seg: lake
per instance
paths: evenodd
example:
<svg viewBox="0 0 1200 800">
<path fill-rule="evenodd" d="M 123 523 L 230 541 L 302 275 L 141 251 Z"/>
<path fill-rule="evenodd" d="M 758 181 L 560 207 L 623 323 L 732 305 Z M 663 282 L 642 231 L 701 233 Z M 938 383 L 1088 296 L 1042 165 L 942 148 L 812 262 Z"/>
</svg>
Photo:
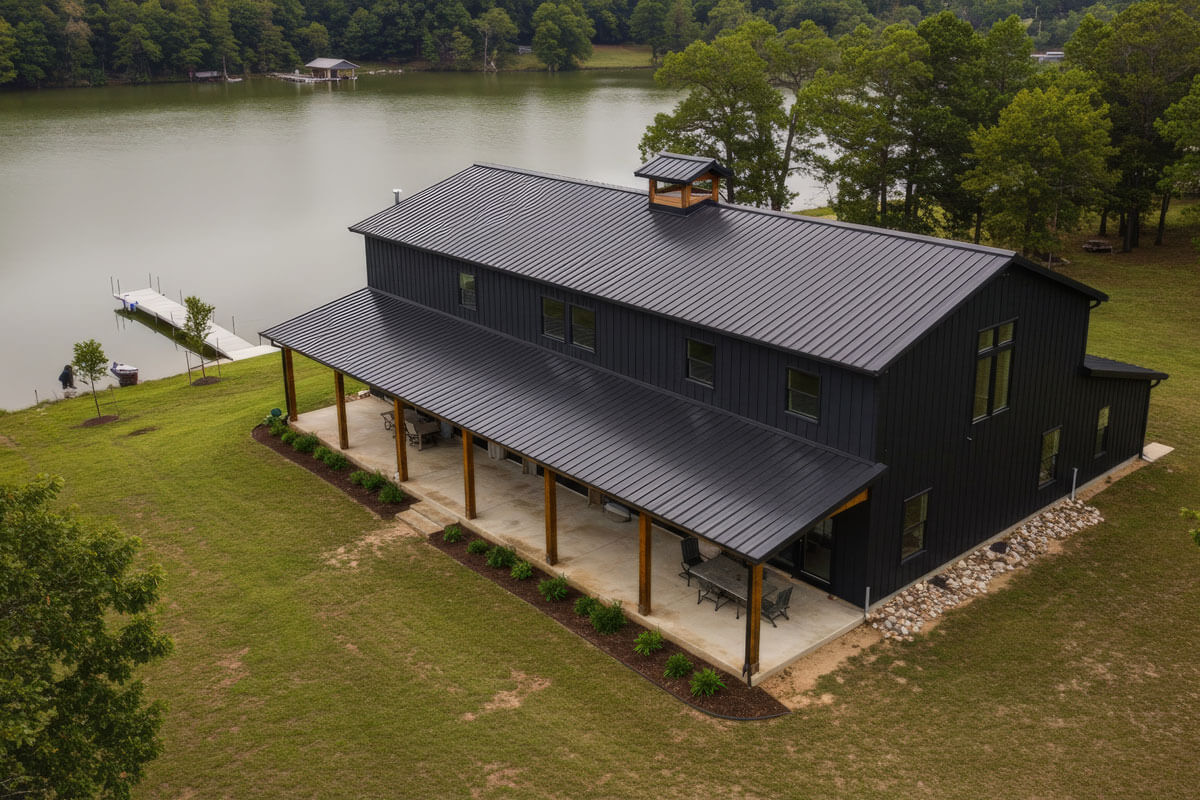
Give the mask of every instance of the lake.
<svg viewBox="0 0 1200 800">
<path fill-rule="evenodd" d="M 60 395 L 57 374 L 72 357 L 72 344 L 92 337 L 101 342 L 109 359 L 137 365 L 143 380 L 184 372 L 185 353 L 155 331 L 117 315 L 109 286 L 128 290 L 152 285 L 174 299 L 193 294 L 216 307 L 215 321 L 256 344 L 256 331 L 366 284 L 362 239 L 346 228 L 393 202 L 393 187 L 409 195 L 477 161 L 490 162 L 640 188 L 632 173 L 641 162 L 636 145 L 656 112 L 670 110 L 680 95 L 655 86 L 650 70 L 548 73 L 363 75 L 355 83 L 302 85 L 264 78 L 232 84 L 176 84 L 0 94 L 0 336 L 0 408 L 15 409 Z M 822 191 L 804 184 L 796 206 L 824 204 Z"/>
</svg>

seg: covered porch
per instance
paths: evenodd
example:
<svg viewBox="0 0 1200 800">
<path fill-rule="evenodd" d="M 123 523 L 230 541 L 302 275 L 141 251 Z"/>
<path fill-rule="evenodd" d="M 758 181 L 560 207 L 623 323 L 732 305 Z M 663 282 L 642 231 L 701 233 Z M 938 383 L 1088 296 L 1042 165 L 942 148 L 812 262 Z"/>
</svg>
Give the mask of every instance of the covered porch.
<svg viewBox="0 0 1200 800">
<path fill-rule="evenodd" d="M 422 503 L 415 508 L 433 520 L 459 520 L 493 541 L 512 547 L 524 558 L 545 570 L 562 574 L 582 591 L 609 602 L 619 600 L 628 616 L 736 675 L 743 673 L 747 624 L 744 611 L 738 620 L 733 602 L 714 610 L 713 602 L 697 603 L 697 583 L 680 577 L 681 537 L 653 523 L 650 528 L 647 604 L 642 602 L 639 516 L 621 522 L 585 496 L 559 484 L 554 493 L 557 561 L 552 566 L 547 560 L 546 483 L 534 466 L 505 458 L 503 449 L 472 446 L 474 517 L 468 520 L 463 446 L 459 437 L 449 440 L 439 437 L 435 446 L 404 447 L 408 478 L 401 486 Z M 815 587 L 775 574 L 770 578 L 793 588 L 787 619 L 778 618 L 774 628 L 764 619 L 756 620 L 760 629 L 756 683 L 810 651 L 860 624 L 863 612 Z M 294 428 L 316 434 L 328 447 L 341 449 L 359 466 L 398 479 L 400 470 L 394 433 L 385 429 L 382 414 L 394 410 L 394 403 L 371 396 L 343 404 L 347 447 L 343 448 L 336 405 L 297 416 Z M 720 551 L 716 545 L 704 543 L 701 549 L 710 557 Z"/>
</svg>

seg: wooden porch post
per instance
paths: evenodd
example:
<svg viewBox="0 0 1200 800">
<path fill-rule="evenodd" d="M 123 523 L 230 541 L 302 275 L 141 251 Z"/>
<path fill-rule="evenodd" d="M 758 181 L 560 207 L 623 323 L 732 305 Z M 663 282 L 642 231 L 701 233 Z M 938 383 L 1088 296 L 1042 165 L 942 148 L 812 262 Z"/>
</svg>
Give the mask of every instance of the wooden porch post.
<svg viewBox="0 0 1200 800">
<path fill-rule="evenodd" d="M 288 420 L 293 422 L 298 418 L 294 375 L 292 350 L 285 347 L 281 349 L 283 365 L 285 388 L 285 401 Z"/>
<path fill-rule="evenodd" d="M 348 431 L 344 391 L 344 376 L 340 371 L 334 370 L 339 442 L 339 447 L 343 450 L 349 449 Z"/>
<path fill-rule="evenodd" d="M 638 610 L 639 614 L 647 615 L 651 613 L 652 532 L 651 525 L 651 517 L 643 510 L 639 515 L 639 589 Z"/>
<path fill-rule="evenodd" d="M 393 419 L 397 465 L 397 470 L 399 477 L 399 481 L 403 482 L 409 480 L 404 419 L 405 404 L 398 398 L 394 398 Z"/>
<path fill-rule="evenodd" d="M 476 515 L 475 480 L 474 469 L 473 434 L 463 426 L 461 430 L 463 451 L 464 497 L 465 515 L 467 519 L 474 519 Z"/>
<path fill-rule="evenodd" d="M 546 557 L 547 565 L 554 565 L 558 562 L 557 543 L 557 507 L 555 474 L 547 467 L 543 466 L 544 488 L 545 519 Z"/>
<path fill-rule="evenodd" d="M 754 673 L 759 671 L 762 592 L 763 564 L 759 563 L 748 567 L 748 588 L 745 644 L 746 648 L 744 672 L 748 686 L 752 685 L 751 681 Z"/>
</svg>

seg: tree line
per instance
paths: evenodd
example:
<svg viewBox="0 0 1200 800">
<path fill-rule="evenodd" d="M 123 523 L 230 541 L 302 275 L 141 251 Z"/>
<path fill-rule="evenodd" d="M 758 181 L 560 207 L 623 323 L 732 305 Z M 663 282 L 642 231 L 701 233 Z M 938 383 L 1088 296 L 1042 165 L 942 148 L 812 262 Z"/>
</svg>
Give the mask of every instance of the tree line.
<svg viewBox="0 0 1200 800">
<path fill-rule="evenodd" d="M 733 169 L 738 179 L 724 188 L 730 200 L 781 209 L 793 198 L 786 179 L 801 172 L 830 186 L 832 207 L 839 219 L 920 233 L 1001 243 L 1028 254 L 1051 255 L 1088 213 L 1099 213 L 1102 236 L 1114 224 L 1125 251 L 1138 246 L 1144 221 L 1157 215 L 1156 243 L 1160 243 L 1171 198 L 1200 190 L 1200 25 L 1195 4 L 1142 0 L 1104 20 L 1085 14 L 1064 46 L 1063 62 L 1040 64 L 1030 57 L 1034 47 L 1027 23 L 1012 15 L 982 31 L 951 12 L 882 27 L 862 25 L 836 38 L 809 19 L 783 31 L 757 18 L 667 56 L 656 77 L 662 84 L 688 92 L 672 112 L 658 115 L 640 143 L 644 155 L 665 150 L 713 156 Z"/>
<path fill-rule="evenodd" d="M 1126 5 L 1083 0 L 919 0 L 907 5 L 895 0 L 535 0 L 0 0 L 0 86 L 33 87 L 48 85 L 97 85 L 114 78 L 135 81 L 186 77 L 191 71 L 221 69 L 236 73 L 289 70 L 317 56 L 396 62 L 424 61 L 434 69 L 498 69 L 519 43 L 529 45 L 550 69 L 570 68 L 590 54 L 592 44 L 650 44 L 656 61 L 670 51 L 679 51 L 695 40 L 710 41 L 752 19 L 766 21 L 784 31 L 810 20 L 829 36 L 841 37 L 863 25 L 880 30 L 890 23 L 919 21 L 945 9 L 980 29 L 1013 15 L 1024 19 L 1039 48 L 1065 43 L 1088 14 L 1105 23 Z"/>
</svg>

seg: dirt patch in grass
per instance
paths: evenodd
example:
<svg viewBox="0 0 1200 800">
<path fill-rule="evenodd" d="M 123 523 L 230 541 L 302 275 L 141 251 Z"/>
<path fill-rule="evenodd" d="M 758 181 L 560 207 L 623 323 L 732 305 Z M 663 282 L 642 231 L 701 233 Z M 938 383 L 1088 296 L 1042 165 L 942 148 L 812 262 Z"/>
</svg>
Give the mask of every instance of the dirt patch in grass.
<svg viewBox="0 0 1200 800">
<path fill-rule="evenodd" d="M 539 582 L 551 576 L 535 568 L 533 577 L 522 581 L 512 578 L 509 569 L 488 567 L 485 554 L 467 553 L 467 544 L 478 536 L 464 527 L 462 540 L 454 543 L 445 542 L 440 532 L 429 536 L 429 542 L 461 563 L 530 604 L 643 677 L 692 707 L 711 715 L 743 720 L 769 718 L 787 713 L 789 709 L 760 687 L 749 687 L 735 676 L 728 674 L 669 641 L 665 641 L 662 649 L 649 656 L 640 656 L 633 651 L 634 644 L 645 628 L 631 620 L 616 634 L 602 635 L 594 629 L 589 619 L 574 613 L 574 603 L 583 593 L 571 587 L 565 600 L 546 601 L 538 590 Z M 674 653 L 682 653 L 690 659 L 695 669 L 713 668 L 726 686 L 711 697 L 695 697 L 691 695 L 689 678 L 668 678 L 663 675 L 667 659 Z"/>
<path fill-rule="evenodd" d="M 221 378 L 214 376 L 206 376 L 192 381 L 191 386 L 202 386 L 214 384 L 220 382 Z"/>
<path fill-rule="evenodd" d="M 117 415 L 103 415 L 103 416 L 91 418 L 85 421 L 78 426 L 84 428 L 93 427 L 109 423 L 115 421 L 119 418 Z"/>
<path fill-rule="evenodd" d="M 843 665 L 852 657 L 863 653 L 882 640 L 881 633 L 864 625 L 808 654 L 762 683 L 762 687 L 792 709 L 815 705 L 829 705 L 832 701 L 832 695 L 825 694 L 819 696 L 812 693 L 819 679 Z"/>
<path fill-rule="evenodd" d="M 273 450 L 285 458 L 306 469 L 341 490 L 350 497 L 383 519 L 391 519 L 414 502 L 413 498 L 406 496 L 404 502 L 393 504 L 381 502 L 377 494 L 351 482 L 349 477 L 353 469 L 333 470 L 311 455 L 298 452 L 278 438 L 270 435 L 269 431 L 265 426 L 259 425 L 252 430 L 252 438 Z"/>
<path fill-rule="evenodd" d="M 134 430 L 126 435 L 130 437 L 142 435 L 158 430 L 157 426 L 151 426 Z"/>
</svg>

